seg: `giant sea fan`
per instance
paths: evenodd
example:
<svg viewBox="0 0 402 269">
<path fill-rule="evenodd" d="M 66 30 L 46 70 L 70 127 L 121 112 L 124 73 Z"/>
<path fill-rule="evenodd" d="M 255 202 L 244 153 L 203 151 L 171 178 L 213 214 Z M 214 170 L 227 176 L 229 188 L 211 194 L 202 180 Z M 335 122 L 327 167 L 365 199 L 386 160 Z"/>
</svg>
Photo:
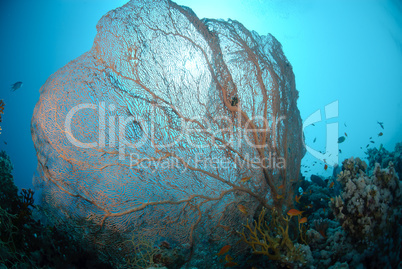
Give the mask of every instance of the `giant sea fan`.
<svg viewBox="0 0 402 269">
<path fill-rule="evenodd" d="M 97 25 L 98 32 L 91 50 L 62 68 L 50 77 L 44 85 L 32 119 L 32 134 L 38 158 L 39 176 L 35 182 L 42 191 L 42 201 L 57 222 L 66 223 L 81 235 L 104 247 L 112 246 L 116 249 L 116 233 L 122 238 L 131 238 L 132 232 L 147 238 L 163 238 L 177 244 L 194 243 L 194 231 L 200 232 L 200 227 L 212 238 L 222 238 L 228 231 L 239 229 L 245 218 L 250 216 L 259 205 L 281 208 L 291 202 L 291 181 L 298 178 L 300 163 L 303 153 L 300 115 L 296 103 L 298 97 L 291 65 L 283 54 L 280 43 L 271 35 L 261 36 L 244 28 L 239 22 L 204 19 L 200 21 L 191 10 L 169 1 L 133 1 L 104 15 Z M 278 186 L 284 184 L 284 199 L 278 199 Z M 249 215 L 245 215 L 236 208 L 238 204 L 245 205 Z M 253 177 L 246 182 L 240 182 L 244 177 Z M 122 239 L 120 249 L 125 247 Z"/>
</svg>

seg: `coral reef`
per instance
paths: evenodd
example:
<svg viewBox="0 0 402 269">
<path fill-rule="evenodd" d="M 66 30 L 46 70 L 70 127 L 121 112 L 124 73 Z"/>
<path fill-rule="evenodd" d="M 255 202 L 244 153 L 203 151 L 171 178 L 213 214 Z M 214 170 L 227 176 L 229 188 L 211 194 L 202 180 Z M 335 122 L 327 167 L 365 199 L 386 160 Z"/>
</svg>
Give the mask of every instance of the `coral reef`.
<svg viewBox="0 0 402 269">
<path fill-rule="evenodd" d="M 19 205 L 18 200 L 19 202 L 18 195 L 18 189 L 15 185 L 13 179 L 12 173 L 13 167 L 11 161 L 9 157 L 5 151 L 0 151 L 0 203 L 3 209 L 10 212 L 16 213 Z"/>
<path fill-rule="evenodd" d="M 321 187 L 326 187 L 327 184 L 325 182 L 321 177 L 313 174 L 310 179 L 311 179 L 311 181 Z"/>
<path fill-rule="evenodd" d="M 402 143 L 396 143 L 395 147 L 393 152 L 390 152 L 387 150 L 381 145 L 378 149 L 376 148 L 368 148 L 366 152 L 368 160 L 369 166 L 372 170 L 375 167 L 375 163 L 379 163 L 380 167 L 385 169 L 388 165 L 390 161 L 392 161 L 396 172 L 397 172 L 399 179 L 402 179 Z M 372 173 L 372 171 L 367 172 Z"/>
<path fill-rule="evenodd" d="M 402 220 L 402 214 L 401 210 L 402 202 L 401 192 L 402 186 L 395 166 L 400 160 L 400 144 L 398 144 L 393 152 L 389 152 L 384 149 L 368 149 L 369 166 L 359 158 L 348 158 L 336 170 L 330 178 L 325 179 L 314 176 L 310 182 L 302 178 L 296 187 L 303 189 L 294 204 L 299 210 L 303 210 L 308 217 L 308 225 L 306 234 L 307 242 L 313 257 L 312 268 L 398 268 L 402 266 L 401 259 L 402 247 L 402 228 L 400 224 Z M 338 178 L 335 182 L 334 177 Z"/>
<path fill-rule="evenodd" d="M 340 222 L 343 228 L 353 237 L 357 240 L 373 240 L 388 233 L 399 220 L 400 222 L 402 215 L 402 196 L 402 184 L 396 173 L 392 162 L 390 161 L 386 169 L 381 169 L 380 165 L 376 163 L 371 177 L 366 174 L 367 165 L 358 158 L 351 158 L 344 161 L 342 172 L 338 175 L 338 180 L 341 184 L 343 188 L 341 196 L 331 199 L 330 205 L 336 217 Z"/>
<path fill-rule="evenodd" d="M 202 258 L 193 259 L 192 268 L 221 268 L 225 267 L 246 268 L 312 268 L 401 268 L 402 239 L 401 214 L 401 182 L 396 174 L 393 164 L 394 159 L 390 159 L 387 167 L 381 168 L 379 163 L 373 163 L 374 167 L 367 166 L 360 158 L 350 158 L 343 161 L 342 172 L 338 174 L 338 185 L 332 184 L 331 179 L 323 179 L 318 183 L 301 179 L 293 188 L 304 188 L 298 200 L 293 202 L 296 208 L 287 216 L 274 209 L 258 208 L 252 217 L 253 221 L 247 221 L 242 232 L 230 231 L 225 238 L 211 238 L 207 233 L 198 231 L 197 236 L 201 242 L 193 248 Z M 101 262 L 109 258 L 99 256 L 100 252 L 89 244 L 82 238 L 77 238 L 70 232 L 75 226 L 65 229 L 68 225 L 54 226 L 45 226 L 32 217 L 37 214 L 37 209 L 45 209 L 33 203 L 33 190 L 23 190 L 19 193 L 11 178 L 12 164 L 5 152 L 0 152 L 0 268 L 163 268 L 172 269 L 185 268 L 190 249 L 171 241 L 146 238 L 140 233 L 124 239 L 118 238 L 119 234 L 109 231 L 119 241 L 125 242 L 118 246 L 127 253 L 121 263 L 111 265 Z M 249 252 L 233 245 L 225 257 L 216 255 L 223 244 L 227 245 L 231 239 L 240 239 L 236 245 L 246 244 Z M 303 221 L 300 216 L 301 210 L 306 210 L 307 222 Z M 237 204 L 233 204 L 232 209 L 237 210 Z"/>
<path fill-rule="evenodd" d="M 41 222 L 34 219 L 35 207 L 33 197 L 33 191 L 24 189 L 18 195 L 18 189 L 15 185 L 13 180 L 12 171 L 13 167 L 9 157 L 3 150 L 0 153 L 0 268 L 42 268 L 112 268 L 107 264 L 99 261 L 98 257 L 93 250 L 89 246 L 52 226 L 44 226 Z"/>
<path fill-rule="evenodd" d="M 369 166 L 359 158 L 348 158 L 342 164 L 342 170 L 337 176 L 337 182 L 330 185 L 332 178 L 328 178 L 328 187 L 321 187 L 322 182 L 300 182 L 305 191 L 304 197 L 297 206 L 305 207 L 308 202 L 312 208 L 307 207 L 310 223 L 307 233 L 307 241 L 312 253 L 314 260 L 312 264 L 313 268 L 397 268 L 402 265 L 400 261 L 402 238 L 402 229 L 400 225 L 402 219 L 401 204 L 401 192 L 402 186 L 394 167 L 394 161 L 398 161 L 399 155 L 394 153 L 388 153 L 387 165 L 371 162 Z M 368 152 L 378 154 L 376 150 L 369 149 Z"/>
</svg>

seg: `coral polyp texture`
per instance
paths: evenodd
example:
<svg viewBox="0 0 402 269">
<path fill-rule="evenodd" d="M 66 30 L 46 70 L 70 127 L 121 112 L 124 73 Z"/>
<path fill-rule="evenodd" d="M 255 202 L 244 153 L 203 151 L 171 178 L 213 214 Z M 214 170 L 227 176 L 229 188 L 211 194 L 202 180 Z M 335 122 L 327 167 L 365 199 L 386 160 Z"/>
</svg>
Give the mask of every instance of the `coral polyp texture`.
<svg viewBox="0 0 402 269">
<path fill-rule="evenodd" d="M 66 65 L 50 77 L 40 90 L 40 99 L 36 106 L 32 120 L 32 134 L 38 158 L 38 175 L 34 183 L 42 190 L 42 202 L 57 222 L 73 224 L 74 230 L 90 241 L 112 252 L 120 250 L 126 253 L 133 247 L 133 234 L 138 234 L 138 238 L 150 238 L 168 242 L 173 246 L 186 246 L 193 251 L 197 239 L 222 240 L 232 231 L 239 230 L 259 204 L 267 208 L 281 208 L 292 203 L 292 193 L 290 181 L 298 178 L 301 159 L 303 155 L 301 118 L 296 103 L 298 97 L 292 68 L 282 51 L 281 44 L 271 35 L 259 35 L 248 30 L 240 22 L 197 18 L 191 10 L 169 1 L 145 1 L 133 1 L 103 16 L 97 26 L 97 34 L 91 50 Z M 278 198 L 278 185 L 284 194 L 284 198 Z M 238 205 L 242 205 L 246 210 L 238 211 Z"/>
<path fill-rule="evenodd" d="M 350 236 L 360 241 L 365 240 L 370 241 L 389 234 L 392 230 L 396 231 L 395 225 L 399 225 L 402 215 L 401 201 L 402 195 L 402 183 L 399 179 L 395 171 L 393 163 L 390 161 L 387 168 L 382 169 L 379 163 L 375 163 L 371 176 L 366 174 L 367 164 L 358 158 L 351 158 L 344 161 L 342 171 L 338 176 L 338 180 L 341 184 L 344 190 L 340 196 L 333 198 L 330 204 L 335 216 L 340 222 L 343 228 L 350 233 Z"/>
</svg>

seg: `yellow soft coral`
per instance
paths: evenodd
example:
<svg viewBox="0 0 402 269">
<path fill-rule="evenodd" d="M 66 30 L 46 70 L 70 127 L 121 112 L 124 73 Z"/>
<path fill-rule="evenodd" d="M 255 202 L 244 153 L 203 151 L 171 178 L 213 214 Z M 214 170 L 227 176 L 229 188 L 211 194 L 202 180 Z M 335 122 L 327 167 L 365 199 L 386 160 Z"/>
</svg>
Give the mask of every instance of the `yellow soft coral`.
<svg viewBox="0 0 402 269">
<path fill-rule="evenodd" d="M 245 226 L 247 232 L 244 231 L 240 233 L 245 243 L 251 246 L 254 254 L 261 254 L 266 256 L 272 260 L 277 260 L 285 264 L 296 263 L 305 263 L 304 255 L 301 249 L 293 243 L 289 236 L 289 223 L 292 217 L 285 217 L 277 212 L 274 208 L 272 211 L 272 218 L 269 226 L 264 219 L 265 217 L 266 209 L 263 208 L 259 216 L 258 221 L 254 221 L 254 225 L 251 226 L 248 222 Z M 302 236 L 303 232 L 301 225 L 299 224 L 298 232 L 301 237 L 302 241 L 304 241 Z"/>
</svg>

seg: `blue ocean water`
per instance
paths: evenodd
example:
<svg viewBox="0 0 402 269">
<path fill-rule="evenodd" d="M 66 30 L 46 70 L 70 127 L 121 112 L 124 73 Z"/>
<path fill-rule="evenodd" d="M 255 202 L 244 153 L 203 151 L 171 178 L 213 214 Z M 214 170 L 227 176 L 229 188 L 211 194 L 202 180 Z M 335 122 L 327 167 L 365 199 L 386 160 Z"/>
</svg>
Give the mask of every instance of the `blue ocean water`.
<svg viewBox="0 0 402 269">
<path fill-rule="evenodd" d="M 203 1 L 181 0 L 176 2 L 180 5 L 190 6 L 199 18 L 217 18 L 238 20 L 247 28 L 262 35 L 270 33 L 281 43 L 285 55 L 292 65 L 299 94 L 298 105 L 304 125 L 304 135 L 307 151 L 302 161 L 301 173 L 308 179 L 313 174 L 328 178 L 333 172 L 333 166 L 352 156 L 364 159 L 367 146 L 379 149 L 383 147 L 391 152 L 402 137 L 402 44 L 402 4 L 398 1 L 369 1 L 365 0 L 347 1 L 281 1 L 239 0 Z M 14 167 L 13 174 L 16 185 L 20 188 L 32 188 L 32 178 L 36 172 L 37 160 L 31 136 L 30 126 L 33 110 L 39 99 L 39 90 L 52 73 L 91 49 L 96 33 L 96 25 L 99 19 L 110 10 L 123 5 L 128 1 L 87 0 L 11 1 L 1 2 L 0 28 L 2 40 L 1 44 L 0 97 L 6 103 L 1 124 L 0 149 L 5 150 L 10 157 Z M 11 85 L 19 81 L 23 82 L 22 87 L 11 93 Z M 343 135 L 346 141 L 333 144 Z"/>
</svg>

